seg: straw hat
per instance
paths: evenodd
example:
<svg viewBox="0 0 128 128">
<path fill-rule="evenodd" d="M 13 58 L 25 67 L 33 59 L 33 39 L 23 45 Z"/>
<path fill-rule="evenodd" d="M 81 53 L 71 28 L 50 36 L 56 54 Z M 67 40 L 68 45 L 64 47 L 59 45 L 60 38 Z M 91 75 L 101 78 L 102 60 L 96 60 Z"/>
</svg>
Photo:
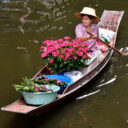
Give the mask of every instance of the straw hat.
<svg viewBox="0 0 128 128">
<path fill-rule="evenodd" d="M 94 16 L 94 20 L 92 21 L 97 22 L 101 21 L 99 20 L 101 19 L 97 16 L 94 8 L 86 7 L 84 7 L 82 11 L 80 13 L 76 13 L 74 14 L 75 16 L 76 17 L 80 19 L 81 19 L 81 14 L 84 14 Z"/>
</svg>

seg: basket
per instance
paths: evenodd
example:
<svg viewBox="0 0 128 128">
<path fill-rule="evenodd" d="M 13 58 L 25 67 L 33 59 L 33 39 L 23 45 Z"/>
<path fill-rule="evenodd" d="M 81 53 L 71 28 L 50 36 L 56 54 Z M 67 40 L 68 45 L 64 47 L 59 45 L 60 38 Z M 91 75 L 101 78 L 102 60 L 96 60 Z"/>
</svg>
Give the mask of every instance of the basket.
<svg viewBox="0 0 128 128">
<path fill-rule="evenodd" d="M 27 92 L 19 91 L 21 92 L 26 103 L 32 105 L 38 105 L 47 104 L 54 101 L 56 99 L 56 95 L 58 91 L 59 89 L 60 91 L 60 87 L 59 87 L 55 85 L 46 85 L 47 88 L 55 90 L 51 92 L 31 92 L 33 93 L 29 92 Z"/>
</svg>

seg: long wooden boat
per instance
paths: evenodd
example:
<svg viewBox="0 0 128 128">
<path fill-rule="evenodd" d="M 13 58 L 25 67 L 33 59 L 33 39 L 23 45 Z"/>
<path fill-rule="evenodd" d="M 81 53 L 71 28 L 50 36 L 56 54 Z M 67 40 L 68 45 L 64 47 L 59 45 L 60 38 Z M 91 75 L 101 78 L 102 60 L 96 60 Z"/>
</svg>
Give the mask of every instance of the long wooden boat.
<svg viewBox="0 0 128 128">
<path fill-rule="evenodd" d="M 108 51 L 110 52 L 102 53 L 98 54 L 98 56 L 96 60 L 87 67 L 83 68 L 81 71 L 83 75 L 81 78 L 72 84 L 66 87 L 66 88 L 62 94 L 57 94 L 57 96 L 56 100 L 50 103 L 45 105 L 35 106 L 27 105 L 24 101 L 22 97 L 13 103 L 1 108 L 1 110 L 6 111 L 18 113 L 27 114 L 34 114 L 39 113 L 46 112 L 54 108 L 55 108 L 61 104 L 63 104 L 65 100 L 69 99 L 77 93 L 75 92 L 77 92 L 87 85 L 92 79 L 100 73 L 102 69 L 106 66 L 110 59 L 113 53 L 113 50 Z M 112 43 L 112 44 L 114 48 L 116 40 L 118 28 L 123 15 L 124 11 L 114 11 L 104 10 L 103 14 L 102 15 L 101 20 L 99 23 L 99 35 L 100 37 L 103 36 L 110 39 Z M 40 75 L 41 74 L 50 74 L 53 72 L 46 66 L 38 72 L 34 77 L 36 77 Z"/>
</svg>

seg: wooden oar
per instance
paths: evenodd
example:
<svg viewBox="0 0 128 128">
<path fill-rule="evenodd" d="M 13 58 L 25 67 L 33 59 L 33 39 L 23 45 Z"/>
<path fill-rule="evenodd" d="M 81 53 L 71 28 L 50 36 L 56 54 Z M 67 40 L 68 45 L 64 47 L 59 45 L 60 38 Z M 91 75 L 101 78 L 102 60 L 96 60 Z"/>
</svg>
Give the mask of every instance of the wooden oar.
<svg viewBox="0 0 128 128">
<path fill-rule="evenodd" d="M 110 49 L 112 49 L 122 55 L 124 55 L 124 53 L 119 51 L 119 50 L 110 45 L 101 39 L 97 37 L 95 38 L 100 41 L 100 42 L 104 44 Z M 94 35 L 90 32 L 88 30 L 87 33 L 91 35 L 92 36 Z"/>
</svg>

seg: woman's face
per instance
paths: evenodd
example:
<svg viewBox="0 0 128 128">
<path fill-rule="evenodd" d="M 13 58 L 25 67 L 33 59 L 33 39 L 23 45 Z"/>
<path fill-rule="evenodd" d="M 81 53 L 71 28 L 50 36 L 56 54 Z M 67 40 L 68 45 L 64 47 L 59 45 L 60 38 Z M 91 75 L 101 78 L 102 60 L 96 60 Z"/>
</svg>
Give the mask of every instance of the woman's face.
<svg viewBox="0 0 128 128">
<path fill-rule="evenodd" d="M 90 25 L 91 25 L 92 21 L 93 20 L 88 17 L 89 16 L 84 15 L 86 16 L 82 16 L 82 22 L 84 25 L 86 27 Z"/>
</svg>

